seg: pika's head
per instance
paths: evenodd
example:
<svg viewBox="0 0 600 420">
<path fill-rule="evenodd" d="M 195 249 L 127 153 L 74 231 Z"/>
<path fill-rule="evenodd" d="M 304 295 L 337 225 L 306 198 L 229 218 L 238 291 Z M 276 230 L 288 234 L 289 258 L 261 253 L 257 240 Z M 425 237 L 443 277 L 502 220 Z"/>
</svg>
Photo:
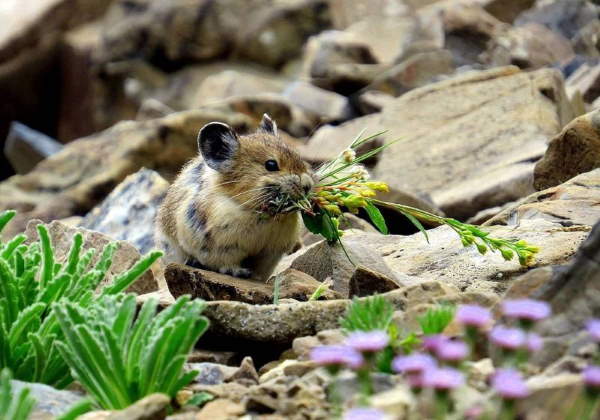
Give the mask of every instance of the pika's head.
<svg viewBox="0 0 600 420">
<path fill-rule="evenodd" d="M 273 215 L 293 211 L 292 203 L 306 196 L 314 186 L 314 176 L 310 167 L 299 155 L 279 138 L 276 123 L 265 113 L 258 129 L 255 133 L 243 136 L 236 134 L 231 127 L 223 123 L 213 122 L 206 125 L 200 130 L 198 137 L 198 146 L 205 163 L 219 174 L 218 188 L 245 208 L 259 211 Z"/>
</svg>

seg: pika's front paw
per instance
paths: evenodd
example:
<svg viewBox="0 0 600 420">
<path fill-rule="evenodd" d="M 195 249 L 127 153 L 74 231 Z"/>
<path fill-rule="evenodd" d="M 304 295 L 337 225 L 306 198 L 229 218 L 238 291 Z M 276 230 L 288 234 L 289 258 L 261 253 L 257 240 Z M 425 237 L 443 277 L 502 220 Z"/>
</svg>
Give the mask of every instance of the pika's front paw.
<svg viewBox="0 0 600 420">
<path fill-rule="evenodd" d="M 229 275 L 234 277 L 241 278 L 249 278 L 253 275 L 250 269 L 239 267 L 224 267 L 219 269 L 220 273 Z"/>
</svg>

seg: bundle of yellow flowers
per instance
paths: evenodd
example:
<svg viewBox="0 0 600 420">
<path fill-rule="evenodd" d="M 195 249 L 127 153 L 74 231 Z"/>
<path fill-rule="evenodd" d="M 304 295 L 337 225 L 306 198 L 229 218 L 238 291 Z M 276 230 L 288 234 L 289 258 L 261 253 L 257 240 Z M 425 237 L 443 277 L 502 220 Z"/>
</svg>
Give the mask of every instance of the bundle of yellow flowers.
<svg viewBox="0 0 600 420">
<path fill-rule="evenodd" d="M 474 246 L 482 255 L 489 251 L 498 251 L 506 261 L 516 256 L 522 266 L 531 266 L 535 261 L 535 255 L 540 248 L 527 244 L 524 240 L 494 238 L 477 226 L 461 222 L 455 219 L 443 217 L 412 207 L 383 201 L 376 198 L 378 192 L 387 192 L 389 189 L 387 183 L 369 180 L 369 175 L 362 163 L 393 143 L 385 144 L 359 156 L 355 153 L 359 147 L 385 133 L 381 132 L 363 139 L 362 134 L 335 159 L 321 166 L 317 171 L 319 182 L 311 193 L 294 204 L 301 210 L 304 223 L 311 232 L 321 235 L 332 243 L 341 241 L 342 232 L 339 228 L 339 222 L 344 212 L 357 213 L 363 208 L 373 224 L 384 234 L 388 234 L 388 228 L 379 208 L 387 208 L 396 211 L 409 219 L 425 236 L 429 240 L 427 232 L 421 223 L 422 221 L 435 225 L 447 225 L 456 232 L 464 246 Z"/>
</svg>

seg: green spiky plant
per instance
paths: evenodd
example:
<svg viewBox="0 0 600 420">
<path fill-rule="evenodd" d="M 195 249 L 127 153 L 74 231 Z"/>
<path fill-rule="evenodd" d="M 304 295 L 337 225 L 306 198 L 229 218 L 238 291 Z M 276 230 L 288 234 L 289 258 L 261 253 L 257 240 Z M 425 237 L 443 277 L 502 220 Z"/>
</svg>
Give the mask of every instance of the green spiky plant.
<svg viewBox="0 0 600 420">
<path fill-rule="evenodd" d="M 96 251 L 92 248 L 82 253 L 83 239 L 80 233 L 75 234 L 67 259 L 63 262 L 56 261 L 47 228 L 43 225 L 37 225 L 39 240 L 26 246 L 25 235 L 18 235 L 8 242 L 0 244 L 0 368 L 10 367 L 15 377 L 24 381 L 45 383 L 61 389 L 73 381 L 67 365 L 58 350 L 57 345 L 63 336 L 55 315 L 51 310 L 52 304 L 63 301 L 73 302 L 83 308 L 89 307 L 94 301 L 96 288 L 105 278 L 112 262 L 113 255 L 117 248 L 117 243 L 109 243 L 102 251 L 95 265 L 90 265 Z M 102 296 L 119 294 L 138 278 L 161 256 L 161 252 L 152 252 L 141 259 L 128 270 L 114 277 L 109 285 L 105 286 L 100 293 Z M 0 232 L 15 215 L 13 210 L 0 214 Z"/>
<path fill-rule="evenodd" d="M 14 392 L 11 385 L 12 374 L 8 368 L 5 368 L 0 371 L 0 420 L 27 420 L 33 409 L 35 404 L 35 400 L 30 394 L 30 389 L 26 387 L 22 388 L 19 393 Z"/>
<path fill-rule="evenodd" d="M 427 310 L 425 314 L 417 319 L 424 336 L 441 334 L 452 321 L 456 311 L 456 306 L 451 304 L 441 304 Z"/>
<path fill-rule="evenodd" d="M 368 173 L 362 165 L 364 161 L 374 156 L 395 142 L 391 142 L 358 156 L 357 149 L 385 133 L 384 131 L 365 138 L 360 134 L 338 157 L 319 168 L 316 173 L 319 181 L 310 193 L 295 202 L 290 207 L 300 209 L 306 228 L 311 232 L 322 236 L 331 243 L 339 243 L 343 246 L 341 239 L 343 232 L 339 229 L 340 221 L 344 211 L 358 213 L 359 209 L 363 209 L 377 229 L 384 234 L 388 233 L 386 222 L 379 208 L 387 208 L 397 212 L 404 216 L 429 240 L 427 232 L 421 222 L 425 222 L 435 225 L 445 225 L 454 230 L 465 247 L 474 246 L 483 255 L 489 250 L 493 252 L 498 251 L 505 260 L 511 260 L 516 256 L 520 264 L 524 266 L 532 265 L 539 248 L 528 244 L 524 240 L 495 238 L 477 226 L 461 222 L 455 219 L 443 217 L 412 207 L 383 201 L 375 198 L 378 192 L 388 192 L 388 184 L 378 181 L 370 181 Z"/>
<path fill-rule="evenodd" d="M 388 302 L 385 298 L 380 295 L 375 295 L 370 297 L 362 299 L 354 298 L 352 302 L 349 306 L 344 316 L 340 321 L 340 325 L 345 332 L 382 330 L 386 332 L 391 324 L 394 310 L 393 305 Z"/>
<path fill-rule="evenodd" d="M 88 392 L 102 409 L 122 409 L 150 394 L 158 392 L 174 397 L 179 390 L 190 383 L 198 375 L 197 371 L 183 372 L 184 364 L 195 343 L 208 327 L 208 320 L 200 315 L 205 304 L 200 300 L 189 301 L 189 296 L 182 296 L 172 305 L 157 314 L 157 301 L 152 299 L 145 302 L 136 318 L 136 301 L 134 295 L 121 294 L 116 296 L 103 296 L 96 304 L 85 307 L 65 300 L 52 305 L 64 337 L 58 344 L 58 349 L 70 367 L 74 377 Z"/>
</svg>

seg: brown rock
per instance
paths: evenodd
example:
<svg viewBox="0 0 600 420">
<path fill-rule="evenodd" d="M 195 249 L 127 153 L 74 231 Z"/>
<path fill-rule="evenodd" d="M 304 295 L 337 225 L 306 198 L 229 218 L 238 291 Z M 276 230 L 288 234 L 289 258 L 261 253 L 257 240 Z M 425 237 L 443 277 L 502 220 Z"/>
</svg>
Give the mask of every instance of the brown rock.
<svg viewBox="0 0 600 420">
<path fill-rule="evenodd" d="M 349 100 L 345 97 L 336 93 L 325 90 L 305 82 L 298 81 L 290 84 L 286 87 L 283 93 L 283 97 L 290 101 L 294 105 L 298 106 L 306 111 L 318 116 L 321 122 L 325 123 L 332 122 L 341 122 L 352 118 L 354 113 L 350 104 Z"/>
<path fill-rule="evenodd" d="M 35 167 L 37 163 L 61 150 L 62 145 L 54 139 L 42 133 L 32 129 L 18 122 L 12 122 L 10 129 L 4 145 L 4 154 L 18 174 L 25 174 Z"/>
<path fill-rule="evenodd" d="M 423 52 L 412 55 L 381 74 L 374 81 L 368 88 L 375 89 L 394 96 L 399 96 L 408 91 L 414 88 L 424 86 L 434 81 L 441 76 L 452 73 L 454 70 L 453 58 L 450 52 L 446 50 L 435 50 L 437 51 Z"/>
<path fill-rule="evenodd" d="M 375 294 L 384 293 L 399 288 L 398 282 L 393 280 L 387 276 L 362 266 L 357 266 L 354 273 L 350 279 L 349 288 L 349 297 L 357 296 L 359 297 L 370 296 Z"/>
<path fill-rule="evenodd" d="M 178 264 L 169 264 L 165 271 L 165 276 L 169 289 L 175 298 L 188 293 L 194 298 L 199 298 L 210 301 L 221 300 L 228 300 L 259 304 L 268 304 L 273 302 L 273 291 L 274 285 L 256 281 L 241 279 L 209 271 L 194 268 Z M 287 270 L 279 275 L 281 279 L 279 299 L 294 299 L 305 302 L 319 286 L 319 282 L 309 275 L 295 270 Z M 331 291 L 327 291 L 321 296 L 326 299 L 331 299 L 340 296 Z"/>
<path fill-rule="evenodd" d="M 236 39 L 237 49 L 233 54 L 268 66 L 279 67 L 289 60 L 299 55 L 305 40 L 311 35 L 318 33 L 330 26 L 330 18 L 327 2 L 323 0 L 302 0 L 278 3 L 272 3 L 267 7 L 253 11 L 247 21 L 238 28 Z"/>
<path fill-rule="evenodd" d="M 245 357 L 242 361 L 239 368 L 229 376 L 225 378 L 225 382 L 236 382 L 241 383 L 248 386 L 259 383 L 259 377 L 251 357 Z"/>
<path fill-rule="evenodd" d="M 381 257 L 373 249 L 364 246 L 359 242 L 351 240 L 344 240 L 344 250 L 339 244 L 331 245 L 324 241 L 319 242 L 297 252 L 285 258 L 276 270 L 277 272 L 289 266 L 290 267 L 310 275 L 322 282 L 329 278 L 333 281 L 331 288 L 345 297 L 349 297 L 350 281 L 356 270 L 356 266 L 360 265 L 394 279 L 395 275 L 393 271 L 389 269 Z M 353 235 L 348 235 L 349 239 Z"/>
<path fill-rule="evenodd" d="M 485 10 L 492 15 L 503 22 L 512 23 L 520 13 L 534 6 L 535 0 L 484 0 L 484 6 Z"/>
<path fill-rule="evenodd" d="M 196 416 L 196 419 L 229 420 L 233 418 L 237 418 L 245 413 L 245 407 L 240 404 L 224 398 L 218 398 L 218 399 L 208 402 L 200 411 Z"/>
<path fill-rule="evenodd" d="M 541 375 L 531 378 L 527 381 L 527 385 L 532 394 L 518 404 L 519 411 L 523 413 L 527 413 L 527 417 L 533 419 L 556 420 L 561 420 L 569 417 L 573 414 L 572 409 L 581 397 L 582 389 L 582 377 L 578 374 L 563 374 L 549 377 Z"/>
<path fill-rule="evenodd" d="M 549 266 L 547 267 L 541 267 L 530 271 L 516 278 L 512 283 L 504 295 L 504 299 L 526 299 L 533 295 L 551 280 L 556 269 L 557 268 Z"/>
<path fill-rule="evenodd" d="M 166 418 L 167 414 L 167 408 L 170 402 L 170 397 L 164 394 L 155 393 L 147 396 L 131 405 L 125 409 L 115 412 L 108 417 L 109 420 L 161 420 Z"/>
<path fill-rule="evenodd" d="M 82 248 L 82 253 L 91 248 L 96 249 L 96 253 L 91 261 L 92 267 L 100 258 L 102 249 L 110 242 L 115 242 L 115 240 L 103 234 L 85 229 L 72 227 L 66 225 L 58 221 L 54 221 L 46 225 L 48 229 L 56 260 L 61 263 L 65 261 L 68 255 L 72 242 L 73 235 L 78 232 L 82 234 L 84 242 Z M 129 243 L 125 241 L 116 241 L 119 245 L 114 255 L 111 266 L 104 281 L 99 285 L 98 290 L 108 283 L 115 276 L 127 270 L 134 265 L 141 256 L 139 252 Z M 159 285 L 150 269 L 125 291 L 138 294 L 139 295 L 157 290 Z M 36 227 L 41 221 L 32 220 L 28 224 L 25 233 L 30 243 L 38 239 L 38 235 Z"/>
<path fill-rule="evenodd" d="M 21 176 L 14 176 L 0 184 L 0 210 L 15 209 L 19 212 L 4 234 L 10 235 L 23 230 L 28 220 L 37 218 L 46 221 L 58 219 L 85 212 L 97 204 L 128 175 L 136 172 L 143 167 L 155 168 L 169 178 L 189 159 L 197 154 L 196 137 L 200 127 L 211 121 L 222 121 L 242 130 L 249 126 L 247 118 L 238 114 L 194 110 L 170 115 L 163 119 L 140 122 L 123 122 L 108 130 L 70 143 L 59 152 L 39 164 L 28 174 Z"/>
<path fill-rule="evenodd" d="M 407 7 L 407 2 L 403 0 L 330 0 L 330 8 L 333 24 L 336 29 L 344 29 L 353 24 L 367 17 L 391 17 L 403 15 L 410 11 L 410 7 Z M 424 0 L 417 0 L 421 2 Z"/>
<path fill-rule="evenodd" d="M 378 124 L 388 130 L 381 138 L 385 140 L 402 139 L 382 152 L 373 172 L 373 178 L 386 182 L 396 190 L 429 194 L 435 204 L 451 217 L 466 218 L 481 210 L 523 197 L 533 192 L 531 182 L 534 163 L 529 163 L 545 153 L 547 140 L 558 131 L 571 115 L 570 105 L 565 96 L 560 76 L 554 71 L 545 69 L 529 73 L 520 72 L 514 66 L 480 72 L 469 72 L 447 80 L 412 90 L 384 108 Z"/>
<path fill-rule="evenodd" d="M 515 64 L 521 68 L 534 69 L 550 66 L 560 63 L 566 63 L 574 57 L 574 52 L 570 42 L 562 36 L 537 23 L 529 23 L 511 29 L 493 39 L 493 44 L 489 52 L 491 65 L 496 66 Z"/>
<path fill-rule="evenodd" d="M 600 217 L 600 212 L 597 205 L 600 200 L 600 191 L 599 187 L 600 169 L 594 170 L 577 176 L 562 184 L 533 194 L 506 209 L 488 221 L 485 225 L 503 224 L 508 225 L 516 225 L 523 219 L 545 219 L 566 227 L 573 226 L 586 226 L 589 230 Z"/>
</svg>

